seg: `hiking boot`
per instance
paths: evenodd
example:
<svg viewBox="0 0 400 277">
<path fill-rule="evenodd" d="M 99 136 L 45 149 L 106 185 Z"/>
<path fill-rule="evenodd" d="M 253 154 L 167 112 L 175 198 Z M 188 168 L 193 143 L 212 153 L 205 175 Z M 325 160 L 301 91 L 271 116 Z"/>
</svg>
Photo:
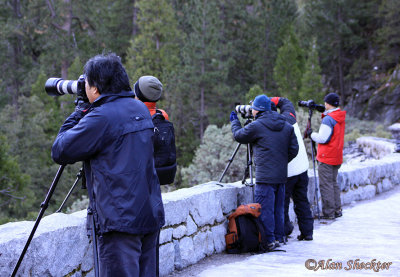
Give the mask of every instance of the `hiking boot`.
<svg viewBox="0 0 400 277">
<path fill-rule="evenodd" d="M 297 239 L 300 241 L 305 240 L 305 241 L 309 241 L 313 240 L 313 236 L 311 235 L 306 235 L 306 236 L 302 234 L 301 233 L 298 237 L 297 235 Z"/>
<path fill-rule="evenodd" d="M 339 210 L 335 212 L 335 218 L 341 217 L 342 215 L 342 210 Z"/>
</svg>

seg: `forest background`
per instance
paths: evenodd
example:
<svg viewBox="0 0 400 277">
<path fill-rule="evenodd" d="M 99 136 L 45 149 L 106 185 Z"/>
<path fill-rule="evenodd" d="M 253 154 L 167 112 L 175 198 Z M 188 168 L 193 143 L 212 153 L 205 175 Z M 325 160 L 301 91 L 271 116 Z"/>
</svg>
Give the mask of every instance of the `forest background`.
<svg viewBox="0 0 400 277">
<path fill-rule="evenodd" d="M 349 141 L 366 132 L 387 135 L 384 130 L 386 126 L 399 120 L 399 79 L 393 79 L 393 74 L 399 71 L 400 35 L 400 5 L 394 0 L 241 0 L 120 0 L 116 1 L 60 0 L 3 0 L 0 4 L 0 155 L 0 224 L 10 221 L 35 218 L 59 166 L 51 160 L 50 149 L 60 126 L 74 108 L 74 96 L 51 97 L 44 92 L 44 84 L 48 78 L 53 77 L 75 80 L 82 74 L 83 66 L 90 57 L 101 53 L 114 52 L 120 56 L 128 72 L 132 85 L 141 75 L 155 75 L 164 85 L 163 97 L 157 106 L 166 110 L 175 126 L 178 158 L 178 171 L 176 181 L 172 189 L 218 179 L 236 145 L 229 130 L 229 115 L 236 103 L 246 104 L 258 94 L 287 97 L 296 105 L 297 101 L 312 99 L 322 104 L 324 94 L 336 91 L 342 98 L 341 106 L 348 110 L 347 135 Z M 66 168 L 52 198 L 48 212 L 53 212 L 64 198 L 75 179 L 81 165 L 77 163 Z M 226 180 L 241 180 L 245 162 L 245 152 L 239 152 L 236 164 L 232 166 Z M 68 204 L 84 201 L 85 190 L 75 189 Z M 308 109 L 298 108 L 298 122 L 304 127 L 307 121 Z M 380 98 L 390 99 L 383 104 L 373 105 Z M 319 114 L 315 113 L 313 125 L 317 129 Z"/>
</svg>

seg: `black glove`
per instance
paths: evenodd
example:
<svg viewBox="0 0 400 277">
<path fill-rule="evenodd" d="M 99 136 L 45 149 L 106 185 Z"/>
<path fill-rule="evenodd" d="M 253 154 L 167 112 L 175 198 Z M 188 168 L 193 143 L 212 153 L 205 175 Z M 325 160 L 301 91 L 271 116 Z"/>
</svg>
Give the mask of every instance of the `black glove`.
<svg viewBox="0 0 400 277">
<path fill-rule="evenodd" d="M 230 115 L 230 120 L 231 122 L 238 119 L 237 115 L 233 110 Z"/>
<path fill-rule="evenodd" d="M 75 111 L 79 111 L 85 113 L 88 111 L 91 105 L 91 103 L 89 102 L 84 101 L 80 99 L 76 99 L 75 104 L 76 106 Z"/>
<path fill-rule="evenodd" d="M 311 140 L 311 135 L 313 132 L 312 128 L 307 128 L 305 132 L 305 138 L 310 138 Z"/>
</svg>

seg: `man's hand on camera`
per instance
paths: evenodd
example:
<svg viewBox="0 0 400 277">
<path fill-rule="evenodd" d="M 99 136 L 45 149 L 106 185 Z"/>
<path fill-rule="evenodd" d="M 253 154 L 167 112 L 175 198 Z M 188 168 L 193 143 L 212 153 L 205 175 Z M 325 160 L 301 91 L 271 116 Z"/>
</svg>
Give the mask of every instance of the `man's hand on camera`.
<svg viewBox="0 0 400 277">
<path fill-rule="evenodd" d="M 80 111 L 84 113 L 86 113 L 90 107 L 92 105 L 88 102 L 84 101 L 80 99 L 77 99 L 76 103 L 75 101 L 76 106 L 75 111 Z"/>
<path fill-rule="evenodd" d="M 231 122 L 238 119 L 237 115 L 233 110 L 230 115 L 230 120 Z"/>
<path fill-rule="evenodd" d="M 306 134 L 305 138 L 310 138 L 311 140 L 311 135 L 313 132 L 312 128 L 307 128 L 305 132 L 305 136 Z"/>
</svg>

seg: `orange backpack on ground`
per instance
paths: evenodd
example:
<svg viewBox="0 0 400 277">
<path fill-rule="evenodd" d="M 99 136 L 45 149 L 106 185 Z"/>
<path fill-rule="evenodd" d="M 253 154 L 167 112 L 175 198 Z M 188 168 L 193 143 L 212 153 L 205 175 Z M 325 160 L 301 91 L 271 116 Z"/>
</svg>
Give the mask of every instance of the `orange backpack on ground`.
<svg viewBox="0 0 400 277">
<path fill-rule="evenodd" d="M 228 231 L 225 237 L 227 249 L 227 253 L 233 254 L 249 252 L 265 252 L 265 248 L 266 242 L 264 229 L 259 218 L 261 214 L 261 205 L 258 203 L 250 203 L 252 204 L 241 205 L 231 214 L 228 217 Z"/>
</svg>

